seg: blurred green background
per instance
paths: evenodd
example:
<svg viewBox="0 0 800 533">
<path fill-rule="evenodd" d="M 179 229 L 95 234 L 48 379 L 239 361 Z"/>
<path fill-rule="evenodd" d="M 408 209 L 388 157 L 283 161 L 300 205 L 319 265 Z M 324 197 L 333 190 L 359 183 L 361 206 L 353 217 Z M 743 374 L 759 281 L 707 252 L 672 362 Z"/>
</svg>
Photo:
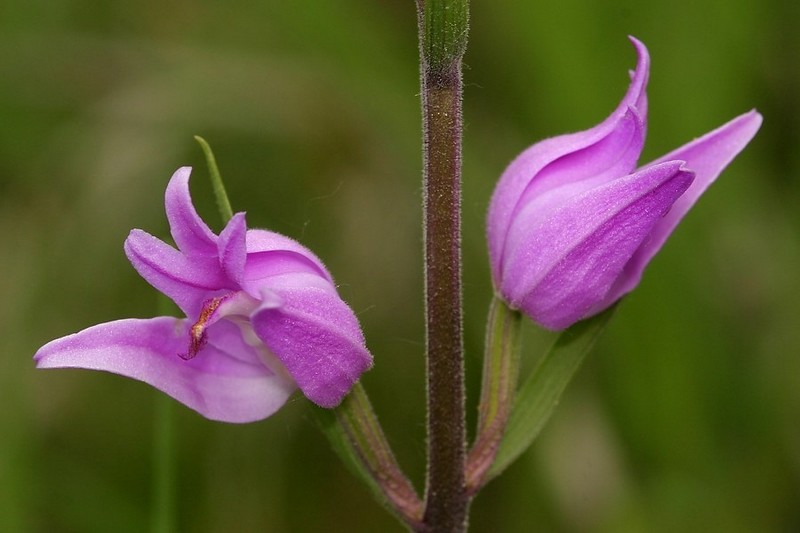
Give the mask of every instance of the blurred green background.
<svg viewBox="0 0 800 533">
<path fill-rule="evenodd" d="M 423 475 L 424 447 L 419 103 L 415 15 L 412 0 L 322 0 L 311 2 L 7 0 L 0 6 L 0 236 L 0 532 L 142 532 L 150 526 L 154 423 L 157 394 L 145 385 L 107 374 L 78 371 L 35 371 L 31 358 L 37 348 L 52 339 L 113 318 L 154 316 L 158 297 L 127 263 L 121 245 L 131 227 L 165 235 L 164 184 L 178 166 L 194 165 L 193 192 L 202 214 L 219 230 L 204 161 L 192 135 L 203 134 L 215 150 L 235 210 L 247 210 L 249 225 L 267 227 L 303 241 L 324 259 L 362 323 L 377 365 L 363 379 L 400 459 L 419 487 Z M 653 264 L 573 383 L 543 436 L 517 464 L 482 493 L 472 507 L 473 532 L 701 532 L 800 531 L 800 132 L 799 3 L 792 0 L 679 0 L 656 2 L 567 0 L 556 3 L 496 0 L 474 3 L 465 77 L 464 253 L 470 416 L 474 408 L 490 286 L 483 233 L 484 214 L 495 180 L 516 153 L 540 138 L 593 126 L 618 104 L 636 59 L 626 34 L 643 39 L 652 54 L 649 134 L 643 163 L 755 106 L 765 115 L 763 130 L 689 215 Z M 239 426 L 212 423 L 176 404 L 177 518 L 180 531 L 216 532 L 401 531 L 338 462 L 310 420 L 307 403 L 297 396 L 281 413 L 261 423 Z M 548 336 L 526 326 L 526 365 L 531 365 Z"/>
</svg>

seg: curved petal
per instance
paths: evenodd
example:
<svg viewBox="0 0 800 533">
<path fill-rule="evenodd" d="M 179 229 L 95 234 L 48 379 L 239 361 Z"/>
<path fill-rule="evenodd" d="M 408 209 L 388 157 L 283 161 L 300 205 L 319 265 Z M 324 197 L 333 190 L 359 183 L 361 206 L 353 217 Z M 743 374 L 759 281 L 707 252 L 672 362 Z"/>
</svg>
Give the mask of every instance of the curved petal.
<svg viewBox="0 0 800 533">
<path fill-rule="evenodd" d="M 252 229 L 247 232 L 247 250 L 248 254 L 253 254 L 261 252 L 291 252 L 300 257 L 317 271 L 319 275 L 327 279 L 330 283 L 334 283 L 333 279 L 321 260 L 310 250 L 293 239 L 271 231 L 260 229 Z"/>
<path fill-rule="evenodd" d="M 247 229 L 244 213 L 237 213 L 231 219 L 220 234 L 218 242 L 218 252 L 220 265 L 223 271 L 235 284 L 240 286 L 243 280 L 245 267 L 245 263 L 247 258 L 246 245 L 246 235 Z"/>
<path fill-rule="evenodd" d="M 626 107 L 635 107 L 643 118 L 647 116 L 648 106 L 646 88 L 649 78 L 650 59 L 648 50 L 645 45 L 641 41 L 634 37 L 629 35 L 628 38 L 631 42 L 636 50 L 638 56 L 636 69 L 630 72 L 632 82 L 617 111 L 621 111 Z"/>
<path fill-rule="evenodd" d="M 270 290 L 280 300 L 276 302 L 265 297 L 270 303 L 254 312 L 251 319 L 255 333 L 286 368 L 306 397 L 322 407 L 334 408 L 350 390 L 352 386 L 372 364 L 372 358 L 365 346 L 364 339 L 357 320 L 351 309 L 337 296 L 315 288 L 280 289 Z"/>
<path fill-rule="evenodd" d="M 184 361 L 178 355 L 186 346 L 189 326 L 186 321 L 167 316 L 149 319 L 129 319 L 101 324 L 51 342 L 40 349 L 34 357 L 38 368 L 80 368 L 107 371 L 142 381 L 162 391 L 209 419 L 237 423 L 254 421 L 268 417 L 284 404 L 293 389 L 292 383 L 275 375 L 260 363 L 255 353 L 239 353 L 234 358 L 212 345 L 207 346 L 194 360 Z"/>
<path fill-rule="evenodd" d="M 633 289 L 638 283 L 645 267 L 659 250 L 681 220 L 702 194 L 741 150 L 747 145 L 757 132 L 762 122 L 762 116 L 754 110 L 737 117 L 719 128 L 683 146 L 651 163 L 653 165 L 672 160 L 681 160 L 686 162 L 686 167 L 695 173 L 695 180 L 686 192 L 675 203 L 668 214 L 656 224 L 652 231 L 651 238 L 638 249 L 625 269 L 626 276 L 615 290 L 619 293 L 617 298 Z"/>
<path fill-rule="evenodd" d="M 513 220 L 531 196 L 552 188 L 590 178 L 597 178 L 589 186 L 627 174 L 634 168 L 642 149 L 646 128 L 646 99 L 645 92 L 649 71 L 649 57 L 646 47 L 639 41 L 630 37 L 638 55 L 637 66 L 627 93 L 615 110 L 600 124 L 588 130 L 544 140 L 531 146 L 516 158 L 503 173 L 492 197 L 489 208 L 487 233 L 492 271 L 496 284 L 503 267 L 507 233 Z"/>
<path fill-rule="evenodd" d="M 517 206 L 517 214 L 523 209 L 539 213 L 539 217 L 547 217 L 552 210 L 557 208 L 567 199 L 578 195 L 629 174 L 633 171 L 644 144 L 644 134 L 645 124 L 632 107 L 617 122 L 614 129 L 605 137 L 589 147 L 566 155 L 547 165 L 535 178 L 526 190 Z M 516 222 L 512 218 L 511 225 Z"/>
<path fill-rule="evenodd" d="M 336 293 L 335 288 L 330 278 L 321 274 L 315 263 L 305 256 L 293 251 L 280 250 L 257 252 L 248 254 L 242 284 L 243 289 L 252 296 L 258 298 L 262 287 L 266 285 L 288 285 L 292 287 L 303 286 L 314 286 Z"/>
<path fill-rule="evenodd" d="M 190 317 L 196 317 L 204 301 L 210 297 L 209 292 L 218 290 L 235 289 L 223 272 L 216 257 L 197 257 L 189 258 L 157 238 L 141 230 L 133 229 L 124 243 L 125 253 L 138 273 L 154 287 L 169 297 Z"/>
<path fill-rule="evenodd" d="M 193 205 L 189 189 L 189 180 L 191 172 L 191 167 L 182 167 L 174 173 L 168 184 L 165 195 L 165 208 L 170 227 L 171 234 L 178 248 L 184 253 L 191 256 L 202 256 L 217 255 L 216 236 L 198 215 Z"/>
<path fill-rule="evenodd" d="M 613 302 L 604 300 L 633 252 L 648 238 L 653 227 L 692 183 L 693 175 L 678 160 L 651 167 L 584 193 L 544 220 L 537 220 L 537 212 L 522 211 L 515 223 L 514 245 L 503 273 L 501 292 L 511 305 L 524 311 L 540 324 L 551 329 L 561 329 Z M 535 228 L 526 221 L 535 220 Z"/>
</svg>

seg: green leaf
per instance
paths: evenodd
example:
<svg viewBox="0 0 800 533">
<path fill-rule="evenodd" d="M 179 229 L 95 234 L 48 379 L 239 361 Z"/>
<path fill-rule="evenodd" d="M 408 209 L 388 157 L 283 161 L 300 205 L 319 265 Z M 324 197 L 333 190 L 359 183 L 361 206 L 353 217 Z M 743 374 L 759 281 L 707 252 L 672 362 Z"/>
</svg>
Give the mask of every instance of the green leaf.
<svg viewBox="0 0 800 533">
<path fill-rule="evenodd" d="M 585 357 L 590 351 L 610 320 L 616 305 L 591 318 L 578 323 L 561 333 L 518 392 L 505 434 L 494 462 L 488 473 L 488 478 L 496 477 L 525 451 L 534 441 L 556 408 L 563 392 Z"/>
<path fill-rule="evenodd" d="M 231 206 L 219 171 L 212 151 L 208 143 L 201 136 L 193 136 L 203 151 L 206 158 L 213 190 L 220 215 L 224 225 L 232 218 L 233 214 Z"/>
</svg>

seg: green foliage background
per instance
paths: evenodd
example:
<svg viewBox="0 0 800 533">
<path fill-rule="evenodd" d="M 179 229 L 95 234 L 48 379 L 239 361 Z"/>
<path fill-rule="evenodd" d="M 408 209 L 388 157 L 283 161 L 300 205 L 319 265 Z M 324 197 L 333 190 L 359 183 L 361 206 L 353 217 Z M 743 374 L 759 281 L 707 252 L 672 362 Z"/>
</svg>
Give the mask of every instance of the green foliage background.
<svg viewBox="0 0 800 533">
<path fill-rule="evenodd" d="M 133 226 L 166 235 L 162 190 L 174 169 L 194 165 L 193 193 L 205 218 L 219 228 L 201 152 L 191 137 L 202 134 L 214 148 L 235 210 L 247 210 L 249 223 L 296 237 L 323 257 L 361 321 L 377 366 L 363 378 L 401 460 L 419 486 L 424 462 L 419 102 L 415 16 L 412 0 L 323 0 L 307 2 L 12 0 L 0 6 L 0 500 L 0 532 L 145 532 L 150 524 L 153 424 L 157 393 L 142 384 L 105 374 L 79 371 L 34 371 L 31 356 L 48 340 L 113 318 L 154 316 L 158 298 L 123 257 L 122 242 Z M 511 158 L 537 139 L 594 125 L 616 106 L 636 57 L 624 36 L 634 34 L 649 46 L 652 58 L 649 135 L 644 162 L 756 106 L 766 117 L 760 134 L 688 216 L 618 314 L 533 450 L 481 494 L 472 507 L 473 532 L 729 532 L 800 531 L 800 70 L 798 66 L 800 5 L 793 0 L 537 1 L 474 1 L 465 82 L 464 246 L 469 397 L 473 411 L 490 290 L 483 231 L 484 213 L 495 181 Z M 179 531 L 400 531 L 397 525 L 343 469 L 311 422 L 305 401 L 296 396 L 286 409 L 262 423 L 240 426 L 212 423 L 176 405 Z M 530 365 L 549 337 L 526 325 L 526 364 Z"/>
</svg>

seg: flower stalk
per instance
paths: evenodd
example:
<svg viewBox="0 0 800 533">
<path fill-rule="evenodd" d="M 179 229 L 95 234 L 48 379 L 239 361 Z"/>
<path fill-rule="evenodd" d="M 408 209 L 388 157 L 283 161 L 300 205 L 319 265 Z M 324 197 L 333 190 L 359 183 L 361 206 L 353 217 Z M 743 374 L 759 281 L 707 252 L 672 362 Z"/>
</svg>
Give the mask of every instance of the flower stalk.
<svg viewBox="0 0 800 533">
<path fill-rule="evenodd" d="M 480 403 L 478 410 L 478 423 L 475 441 L 468 455 L 465 476 L 468 493 L 473 496 L 483 485 L 488 471 L 493 463 L 499 449 L 512 408 L 519 374 L 521 343 L 521 313 L 510 308 L 500 298 L 495 297 L 491 303 L 488 320 Z"/>
<path fill-rule="evenodd" d="M 464 0 L 417 0 L 421 70 L 421 97 L 423 120 L 423 177 L 426 335 L 428 456 L 424 523 L 429 532 L 464 531 L 469 500 L 464 483 L 465 448 L 463 336 L 462 328 L 461 233 L 460 217 L 461 185 L 462 86 L 461 63 L 466 44 L 468 24 L 468 2 Z"/>
<path fill-rule="evenodd" d="M 335 410 L 316 409 L 324 431 L 335 446 L 337 450 L 368 484 L 383 503 L 413 530 L 422 530 L 423 504 L 412 485 L 397 462 L 366 394 L 360 383 L 356 383 L 351 392 Z"/>
</svg>

